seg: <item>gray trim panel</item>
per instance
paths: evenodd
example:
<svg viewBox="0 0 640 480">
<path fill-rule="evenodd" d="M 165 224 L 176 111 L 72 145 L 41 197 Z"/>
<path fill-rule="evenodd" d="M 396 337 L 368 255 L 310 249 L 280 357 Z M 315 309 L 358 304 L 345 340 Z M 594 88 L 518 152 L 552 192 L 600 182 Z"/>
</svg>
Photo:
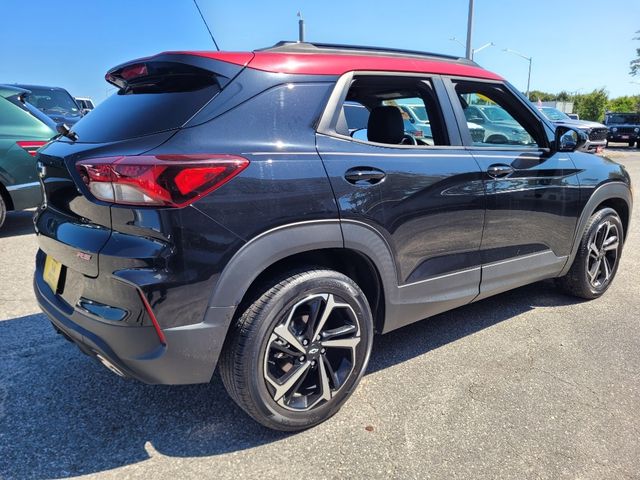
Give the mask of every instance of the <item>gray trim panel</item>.
<svg viewBox="0 0 640 480">
<path fill-rule="evenodd" d="M 241 301 L 246 291 L 258 275 L 271 265 L 282 259 L 297 253 L 314 250 L 330 248 L 340 248 L 344 246 L 339 219 L 329 219 L 295 223 L 278 227 L 262 233 L 245 244 L 232 258 L 221 273 L 209 303 L 209 307 L 220 307 L 237 306 Z"/>
<path fill-rule="evenodd" d="M 569 270 L 577 253 L 580 244 L 580 240 L 589 219 L 598 205 L 607 200 L 612 199 L 621 199 L 626 202 L 629 210 L 629 222 L 631 222 L 633 202 L 631 190 L 626 183 L 617 181 L 606 183 L 596 188 L 590 196 L 577 223 L 572 245 L 571 252 L 564 267 L 558 276 L 564 276 Z M 624 232 L 625 236 L 623 240 L 626 240 L 626 236 L 627 232 Z"/>
</svg>

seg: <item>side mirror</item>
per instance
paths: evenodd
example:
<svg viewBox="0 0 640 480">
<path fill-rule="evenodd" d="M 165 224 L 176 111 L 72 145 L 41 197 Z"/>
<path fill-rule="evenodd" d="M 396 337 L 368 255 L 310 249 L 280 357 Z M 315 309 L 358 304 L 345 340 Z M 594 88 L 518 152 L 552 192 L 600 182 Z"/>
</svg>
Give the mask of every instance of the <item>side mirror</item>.
<svg viewBox="0 0 640 480">
<path fill-rule="evenodd" d="M 555 133 L 555 139 L 556 151 L 563 152 L 572 152 L 581 147 L 587 142 L 588 138 L 587 134 L 581 130 L 572 128 L 565 126 L 557 126 Z"/>
<path fill-rule="evenodd" d="M 83 108 L 81 111 L 82 116 L 84 116 L 88 114 L 91 110 L 87 108 Z"/>
</svg>

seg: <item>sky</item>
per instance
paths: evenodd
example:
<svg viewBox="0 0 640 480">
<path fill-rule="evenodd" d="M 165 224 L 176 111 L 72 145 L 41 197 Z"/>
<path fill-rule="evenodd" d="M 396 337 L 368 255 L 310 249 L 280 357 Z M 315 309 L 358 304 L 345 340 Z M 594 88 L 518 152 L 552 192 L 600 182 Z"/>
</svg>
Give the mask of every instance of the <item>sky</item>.
<svg viewBox="0 0 640 480">
<path fill-rule="evenodd" d="M 89 96 L 99 103 L 114 91 L 103 79 L 108 68 L 129 60 L 168 50 L 214 50 L 213 44 L 192 0 L 0 0 L 4 14 L 0 34 L 0 83 L 26 83 L 65 87 L 73 96 Z M 613 8 L 599 0 L 475 0 L 473 47 L 478 48 L 492 41 L 495 45 L 478 52 L 475 59 L 480 65 L 503 76 L 521 90 L 526 90 L 528 61 L 502 50 L 513 49 L 533 58 L 531 89 L 553 92 L 564 91 L 585 93 L 604 86 L 612 96 L 640 94 L 640 77 L 629 77 L 629 63 L 640 43 L 633 39 L 640 27 L 640 0 L 618 0 Z M 455 37 L 464 43 L 466 35 L 468 0 L 418 0 L 410 2 L 367 0 L 241 0 L 199 0 L 199 4 L 221 49 L 231 51 L 245 51 L 272 45 L 280 40 L 297 40 L 298 28 L 296 13 L 301 11 L 305 19 L 307 41 L 382 46 L 435 52 L 464 56 L 464 47 L 450 39 Z"/>
</svg>

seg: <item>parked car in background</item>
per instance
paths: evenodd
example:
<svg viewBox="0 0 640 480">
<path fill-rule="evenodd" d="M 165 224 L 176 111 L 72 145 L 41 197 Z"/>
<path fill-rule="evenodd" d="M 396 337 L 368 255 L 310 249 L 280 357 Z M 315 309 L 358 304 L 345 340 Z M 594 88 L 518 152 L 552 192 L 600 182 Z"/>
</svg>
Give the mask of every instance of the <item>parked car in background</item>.
<svg viewBox="0 0 640 480">
<path fill-rule="evenodd" d="M 55 125 L 50 118 L 25 101 L 26 90 L 12 86 L 0 85 L 0 228 L 4 223 L 7 211 L 31 208 L 40 204 L 42 197 L 36 168 L 35 151 L 55 135 Z"/>
<path fill-rule="evenodd" d="M 640 149 L 640 113 L 606 113 L 604 123 L 608 129 L 607 142 L 620 142 L 627 143 L 630 148 L 636 145 Z"/>
<path fill-rule="evenodd" d="M 599 152 L 607 145 L 607 126 L 597 122 L 582 120 L 575 120 L 571 118 L 563 112 L 552 107 L 535 106 L 544 116 L 557 125 L 563 125 L 582 130 L 587 136 L 588 140 L 580 149 L 588 152 Z"/>
<path fill-rule="evenodd" d="M 52 119 L 56 124 L 63 123 L 71 126 L 82 118 L 82 114 L 81 109 L 70 94 L 65 89 L 58 87 L 50 87 L 33 85 L 17 84 L 15 85 L 28 91 L 25 100 L 40 110 Z"/>
<path fill-rule="evenodd" d="M 229 394 L 246 413 L 267 427 L 288 431 L 310 428 L 335 414 L 355 390 L 367 367 L 375 333 L 385 333 L 431 316 L 539 280 L 555 278 L 564 291 L 587 300 L 599 297 L 613 284 L 632 212 L 631 180 L 622 164 L 575 150 L 587 139 L 582 129 L 552 123 L 506 80 L 463 58 L 374 48 L 295 43 L 252 52 L 167 52 L 118 65 L 105 78 L 119 89 L 67 133 L 37 152 L 46 201 L 34 216 L 38 245 L 34 285 L 37 300 L 57 331 L 116 374 L 155 384 L 209 383 L 217 370 Z M 463 109 L 475 98 L 494 105 L 487 117 L 503 119 L 510 132 L 527 132 L 502 143 L 473 141 Z M 432 133 L 430 145 L 407 135 L 399 106 L 423 102 Z M 366 139 L 352 138 L 363 123 L 349 124 L 349 118 L 362 119 L 367 110 Z"/>
<path fill-rule="evenodd" d="M 75 97 L 75 100 L 81 110 L 81 111 L 83 115 L 89 112 L 95 108 L 94 104 L 91 98 L 87 97 Z"/>
<path fill-rule="evenodd" d="M 526 145 L 533 141 L 531 137 L 511 116 L 506 110 L 495 105 L 480 103 L 478 101 L 486 102 L 483 98 L 469 96 L 469 99 L 463 99 L 463 108 L 465 117 L 468 122 L 477 125 L 481 125 L 484 130 L 484 139 L 476 139 L 475 142 L 480 143 L 503 144 L 519 144 Z"/>
</svg>

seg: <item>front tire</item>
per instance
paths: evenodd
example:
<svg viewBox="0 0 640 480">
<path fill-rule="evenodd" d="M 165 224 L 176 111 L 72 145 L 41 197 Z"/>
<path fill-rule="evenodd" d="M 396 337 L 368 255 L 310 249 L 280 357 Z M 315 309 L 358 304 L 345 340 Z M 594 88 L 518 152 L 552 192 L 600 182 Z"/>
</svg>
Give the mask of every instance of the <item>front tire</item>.
<svg viewBox="0 0 640 480">
<path fill-rule="evenodd" d="M 567 275 L 558 280 L 562 289 L 569 294 L 586 299 L 594 299 L 600 297 L 610 286 L 617 272 L 620 257 L 622 252 L 624 233 L 620 218 L 616 211 L 610 208 L 604 208 L 594 213 L 589 220 L 582 236 L 577 254 Z"/>
<path fill-rule="evenodd" d="M 355 389 L 366 369 L 373 341 L 373 321 L 371 311 L 365 295 L 354 281 L 339 272 L 321 269 L 310 269 L 290 272 L 264 284 L 246 305 L 230 331 L 220 361 L 221 376 L 228 393 L 239 406 L 259 423 L 276 430 L 297 431 L 319 424 L 336 413 Z"/>
</svg>

